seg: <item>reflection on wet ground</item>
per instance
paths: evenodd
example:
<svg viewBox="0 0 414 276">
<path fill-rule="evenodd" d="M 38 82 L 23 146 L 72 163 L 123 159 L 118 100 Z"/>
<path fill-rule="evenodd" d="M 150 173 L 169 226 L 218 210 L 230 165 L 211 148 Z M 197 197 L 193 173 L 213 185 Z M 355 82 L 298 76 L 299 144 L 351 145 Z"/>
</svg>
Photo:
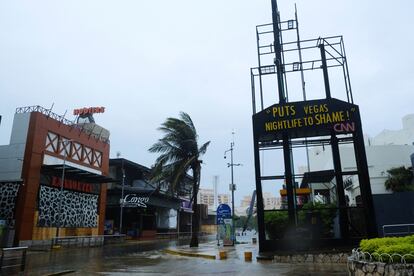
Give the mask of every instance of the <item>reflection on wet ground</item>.
<svg viewBox="0 0 414 276">
<path fill-rule="evenodd" d="M 162 252 L 162 248 L 175 247 L 189 243 L 186 239 L 181 241 L 129 242 L 122 245 L 111 245 L 99 248 L 64 249 L 48 252 L 34 252 L 28 255 L 26 275 L 42 275 L 67 270 L 76 270 L 71 275 L 176 275 L 247 275 L 251 276 L 262 275 L 346 275 L 346 265 L 308 264 L 282 264 L 269 261 L 259 262 L 254 258 L 252 262 L 245 262 L 243 258 L 243 250 L 247 249 L 257 251 L 255 246 L 250 244 L 236 245 L 235 249 L 227 248 L 229 256 L 227 260 L 213 260 L 169 255 Z M 211 241 L 205 245 L 216 249 L 215 240 Z"/>
</svg>

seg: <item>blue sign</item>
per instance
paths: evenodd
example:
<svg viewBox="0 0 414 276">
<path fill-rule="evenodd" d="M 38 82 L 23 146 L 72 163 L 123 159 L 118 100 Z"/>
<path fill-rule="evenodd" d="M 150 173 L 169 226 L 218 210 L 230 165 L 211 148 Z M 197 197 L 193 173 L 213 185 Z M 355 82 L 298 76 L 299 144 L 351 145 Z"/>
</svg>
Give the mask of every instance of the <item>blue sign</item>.
<svg viewBox="0 0 414 276">
<path fill-rule="evenodd" d="M 232 217 L 231 213 L 231 209 L 229 205 L 225 204 L 221 204 L 217 207 L 216 220 L 216 224 L 220 225 L 224 225 L 225 224 L 224 220 L 226 219 L 230 219 Z"/>
</svg>

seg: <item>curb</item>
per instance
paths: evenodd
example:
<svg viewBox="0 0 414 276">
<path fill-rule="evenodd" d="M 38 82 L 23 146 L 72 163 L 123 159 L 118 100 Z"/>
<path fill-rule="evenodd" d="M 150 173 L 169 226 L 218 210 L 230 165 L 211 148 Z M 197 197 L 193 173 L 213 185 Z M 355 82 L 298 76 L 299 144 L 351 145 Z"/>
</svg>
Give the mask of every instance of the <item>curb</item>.
<svg viewBox="0 0 414 276">
<path fill-rule="evenodd" d="M 64 270 L 62 271 L 57 272 L 53 273 L 43 275 L 45 276 L 56 276 L 68 274 L 77 272 L 74 270 Z"/>
<path fill-rule="evenodd" d="M 168 254 L 181 256 L 192 257 L 197 257 L 202 258 L 211 259 L 215 260 L 216 259 L 216 255 L 212 255 L 199 253 L 195 253 L 179 251 L 177 250 L 166 249 L 162 251 Z"/>
</svg>

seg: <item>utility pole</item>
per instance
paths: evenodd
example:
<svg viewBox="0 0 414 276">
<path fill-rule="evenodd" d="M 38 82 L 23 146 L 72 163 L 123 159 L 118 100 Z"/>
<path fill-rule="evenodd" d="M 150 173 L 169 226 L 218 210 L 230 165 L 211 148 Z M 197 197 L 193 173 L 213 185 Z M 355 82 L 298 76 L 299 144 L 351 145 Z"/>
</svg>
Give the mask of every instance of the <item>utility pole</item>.
<svg viewBox="0 0 414 276">
<path fill-rule="evenodd" d="M 123 216 L 124 197 L 124 191 L 125 177 L 124 160 L 123 158 L 122 161 L 122 168 L 121 166 L 122 174 L 122 184 L 121 191 L 120 208 L 120 217 L 119 230 L 119 234 L 122 234 Z M 120 152 L 118 152 L 117 155 L 118 159 L 120 156 Z"/>
<path fill-rule="evenodd" d="M 234 144 L 234 130 L 232 133 L 233 136 L 233 140 L 230 145 L 230 149 L 225 151 L 224 156 L 225 159 L 226 157 L 226 153 L 229 152 L 230 152 L 230 163 L 227 163 L 227 167 L 230 167 L 231 169 L 231 182 L 230 187 L 232 199 L 232 236 L 233 246 L 235 243 L 235 224 L 234 219 L 235 215 L 234 202 L 234 192 L 236 188 L 236 186 L 234 183 L 234 176 L 233 167 L 236 166 L 241 166 L 241 164 L 240 163 L 234 164 L 233 156 Z"/>
</svg>

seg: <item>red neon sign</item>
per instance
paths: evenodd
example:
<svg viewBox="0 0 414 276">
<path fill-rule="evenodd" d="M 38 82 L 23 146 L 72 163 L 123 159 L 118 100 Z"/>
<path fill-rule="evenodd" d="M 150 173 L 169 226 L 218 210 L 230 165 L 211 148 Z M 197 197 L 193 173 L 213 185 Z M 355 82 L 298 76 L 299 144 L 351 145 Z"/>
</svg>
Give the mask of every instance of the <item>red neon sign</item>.
<svg viewBox="0 0 414 276">
<path fill-rule="evenodd" d="M 76 115 L 83 115 L 97 113 L 104 113 L 105 111 L 105 107 L 90 107 L 88 108 L 84 107 L 86 108 L 74 109 L 73 114 Z"/>
<path fill-rule="evenodd" d="M 74 180 L 66 179 L 64 181 L 64 188 L 69 189 L 76 190 L 82 192 L 90 193 L 93 192 L 93 188 L 92 184 L 78 181 Z M 55 177 L 53 176 L 51 181 L 51 185 L 55 187 L 61 187 L 61 178 Z"/>
</svg>

